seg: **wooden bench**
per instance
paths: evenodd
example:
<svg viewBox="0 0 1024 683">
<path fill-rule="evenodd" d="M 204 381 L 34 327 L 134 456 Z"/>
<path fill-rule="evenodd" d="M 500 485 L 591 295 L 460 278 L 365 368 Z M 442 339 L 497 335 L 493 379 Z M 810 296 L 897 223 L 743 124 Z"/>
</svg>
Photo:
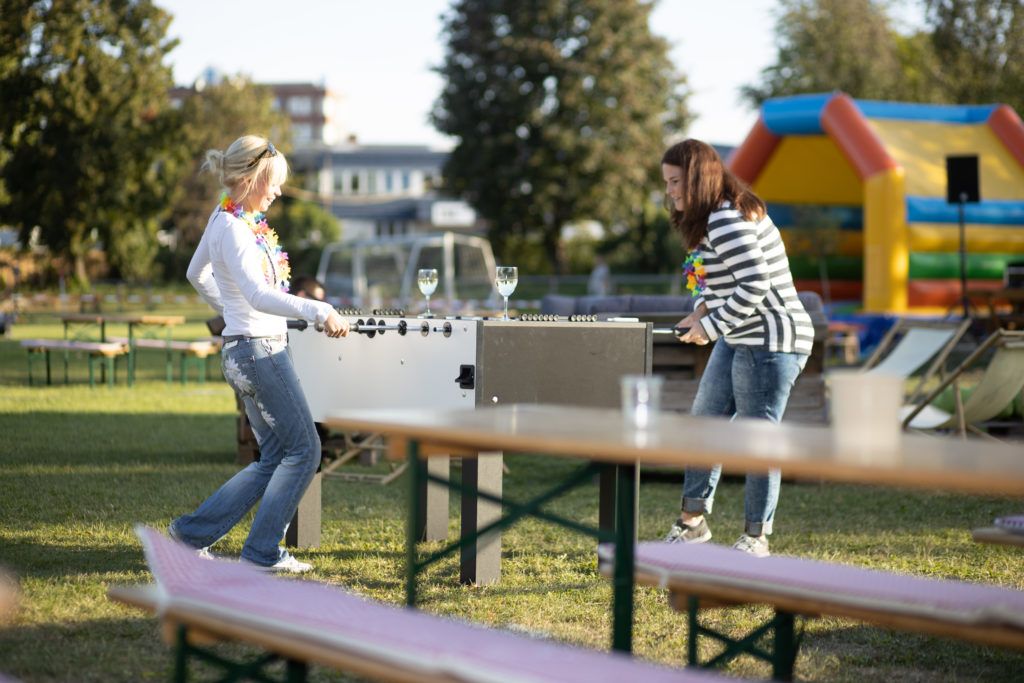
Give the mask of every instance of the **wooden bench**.
<svg viewBox="0 0 1024 683">
<path fill-rule="evenodd" d="M 1024 534 L 1012 532 L 995 526 L 974 529 L 972 533 L 973 540 L 979 543 L 997 544 L 1001 545 L 1020 546 L 1024 547 Z"/>
<path fill-rule="evenodd" d="M 29 385 L 33 385 L 33 372 L 34 358 L 40 354 L 44 355 L 46 366 L 46 384 L 51 385 L 51 368 L 50 355 L 52 350 L 64 351 L 64 381 L 68 384 L 68 360 L 70 352 L 82 352 L 88 354 L 89 360 L 89 386 L 94 388 L 95 360 L 101 358 L 106 360 L 107 377 L 109 386 L 113 387 L 114 381 L 114 359 L 125 354 L 129 351 L 124 343 L 108 342 L 99 342 L 41 339 L 27 339 L 20 342 L 22 347 L 27 349 L 28 355 Z"/>
<path fill-rule="evenodd" d="M 761 558 L 713 544 L 671 544 L 649 542 L 637 544 L 635 555 L 635 582 L 669 589 L 671 606 L 689 614 L 688 654 L 690 666 L 698 666 L 697 638 L 704 634 L 727 644 L 726 650 L 701 666 L 716 666 L 744 652 L 772 662 L 774 679 L 791 679 L 798 645 L 794 632 L 794 615 L 844 617 L 886 627 L 954 638 L 978 643 L 1024 649 L 1024 591 L 974 583 L 926 578 L 796 557 L 776 556 Z M 773 652 L 768 653 L 752 646 L 753 637 L 735 640 L 699 624 L 699 609 L 744 603 L 767 604 L 775 608 L 775 617 L 754 633 L 774 632 Z M 603 574 L 611 575 L 612 548 L 599 547 L 599 566 Z"/>
<path fill-rule="evenodd" d="M 213 338 L 197 340 L 164 340 L 146 337 L 133 339 L 133 343 L 136 348 L 147 348 L 163 350 L 167 351 L 166 371 L 167 383 L 172 384 L 173 366 L 173 354 L 179 354 L 180 360 L 180 381 L 183 386 L 187 384 L 187 368 L 189 361 L 195 361 L 199 383 L 204 385 L 206 372 L 206 359 L 220 350 L 222 344 Z M 110 341 L 128 344 L 129 338 L 111 337 Z"/>
<path fill-rule="evenodd" d="M 156 585 L 145 587 L 111 587 L 109 598 L 159 614 L 165 638 L 173 639 L 177 649 L 175 679 L 186 681 L 188 658 L 200 656 L 229 670 L 229 676 L 245 671 L 250 677 L 275 659 L 285 659 L 289 681 L 305 680 L 309 662 L 381 680 L 416 681 L 642 681 L 646 683 L 729 680 L 710 672 L 662 667 L 621 653 L 594 651 L 429 614 L 410 608 L 382 604 L 319 582 L 278 578 L 243 562 L 202 559 L 193 551 L 150 528 L 137 528 Z M 251 662 L 228 662 L 220 657 L 203 657 L 205 645 L 222 639 L 252 644 L 270 653 Z"/>
</svg>

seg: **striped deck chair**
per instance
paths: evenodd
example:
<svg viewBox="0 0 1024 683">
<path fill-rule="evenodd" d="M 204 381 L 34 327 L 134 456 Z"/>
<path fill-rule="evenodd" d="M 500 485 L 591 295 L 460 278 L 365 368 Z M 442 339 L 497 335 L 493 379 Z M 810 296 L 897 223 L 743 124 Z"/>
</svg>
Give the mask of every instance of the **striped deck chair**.
<svg viewBox="0 0 1024 683">
<path fill-rule="evenodd" d="M 918 403 L 904 407 L 901 415 L 904 428 L 917 431 L 936 430 L 954 430 L 965 437 L 967 432 L 995 439 L 975 426 L 998 416 L 1024 389 L 1024 332 L 999 329 L 991 335 L 941 383 Z M 965 402 L 961 397 L 959 383 L 965 373 L 975 368 L 990 349 L 994 351 L 977 385 Z M 931 404 L 943 390 L 952 385 L 955 405 L 954 413 L 950 413 Z"/>
<path fill-rule="evenodd" d="M 862 372 L 895 375 L 908 378 L 923 367 L 928 361 L 932 361 L 907 399 L 911 403 L 920 395 L 927 380 L 940 370 L 949 355 L 972 324 L 970 317 L 960 321 L 951 320 L 933 321 L 902 318 L 891 327 L 861 368 Z"/>
</svg>

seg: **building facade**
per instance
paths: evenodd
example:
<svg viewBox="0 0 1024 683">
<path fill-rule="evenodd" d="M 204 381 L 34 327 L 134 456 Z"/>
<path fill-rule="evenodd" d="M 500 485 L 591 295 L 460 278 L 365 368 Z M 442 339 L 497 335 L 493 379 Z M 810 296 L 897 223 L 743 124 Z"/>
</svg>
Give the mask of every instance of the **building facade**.
<svg viewBox="0 0 1024 683">
<path fill-rule="evenodd" d="M 349 240 L 450 230 L 478 233 L 476 213 L 465 202 L 443 198 L 437 193 L 447 152 L 417 145 L 360 145 L 346 121 L 344 98 L 326 87 L 307 82 L 262 84 L 274 94 L 274 108 L 288 116 L 294 149 L 288 157 L 293 171 L 301 176 L 301 188 L 297 193 L 293 186 L 285 190 L 316 201 L 340 221 L 342 240 Z M 217 82 L 225 77 L 209 68 L 191 87 L 177 87 L 170 92 L 171 103 L 176 106 L 209 83 Z"/>
</svg>

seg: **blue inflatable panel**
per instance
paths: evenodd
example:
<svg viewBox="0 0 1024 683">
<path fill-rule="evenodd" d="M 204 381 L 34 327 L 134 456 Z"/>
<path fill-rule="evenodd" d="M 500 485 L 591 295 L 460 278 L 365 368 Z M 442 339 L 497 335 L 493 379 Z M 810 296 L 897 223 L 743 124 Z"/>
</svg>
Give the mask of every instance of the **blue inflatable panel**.
<svg viewBox="0 0 1024 683">
<path fill-rule="evenodd" d="M 782 137 L 788 135 L 822 135 L 823 131 L 820 120 L 823 107 L 834 95 L 830 93 L 826 94 L 803 95 L 767 100 L 762 104 L 762 115 L 766 128 L 775 135 Z"/>
<path fill-rule="evenodd" d="M 768 214 L 778 227 L 790 227 L 796 225 L 798 221 L 803 222 L 812 220 L 826 224 L 822 227 L 836 225 L 843 230 L 861 230 L 863 226 L 863 208 L 858 206 L 795 205 L 786 203 L 768 202 L 767 206 Z"/>
<path fill-rule="evenodd" d="M 978 224 L 1009 225 L 1017 226 L 1024 225 L 1024 201 L 1016 200 L 984 200 L 979 203 L 964 203 L 965 222 Z M 911 223 L 959 223 L 959 204 L 949 204 L 945 198 L 925 197 L 909 195 L 906 197 L 907 211 L 907 221 Z"/>
<path fill-rule="evenodd" d="M 966 124 L 985 123 L 994 109 L 994 105 L 943 105 L 863 100 L 854 100 L 866 118 L 896 119 Z"/>
</svg>

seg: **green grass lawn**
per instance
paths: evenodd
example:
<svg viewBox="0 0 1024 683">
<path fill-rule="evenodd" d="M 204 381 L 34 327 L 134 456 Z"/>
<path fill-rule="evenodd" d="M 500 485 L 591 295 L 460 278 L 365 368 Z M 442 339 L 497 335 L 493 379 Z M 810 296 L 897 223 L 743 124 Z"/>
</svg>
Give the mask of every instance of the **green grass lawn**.
<svg viewBox="0 0 1024 683">
<path fill-rule="evenodd" d="M 50 316 L 38 315 L 14 327 L 13 338 L 0 339 L 0 564 L 15 576 L 21 591 L 20 607 L 0 628 L 0 672 L 28 681 L 144 681 L 170 678 L 172 650 L 160 639 L 155 618 L 112 602 L 104 596 L 109 585 L 149 582 L 150 577 L 132 527 L 139 522 L 161 528 L 191 509 L 235 472 L 235 403 L 230 389 L 216 377 L 200 387 L 192 376 L 187 386 L 165 384 L 163 354 L 142 350 L 136 387 L 127 388 L 120 363 L 115 388 L 88 388 L 86 359 L 71 357 L 71 384 L 28 387 L 26 356 L 17 339 L 61 335 L 61 325 Z M 1024 589 L 1024 550 L 972 543 L 970 531 L 1000 515 L 1024 511 L 1023 500 L 845 485 L 785 482 L 772 541 L 773 551 L 934 577 L 949 577 Z M 528 630 L 584 647 L 605 649 L 610 644 L 610 582 L 597 574 L 593 540 L 545 523 L 528 521 L 504 534 L 502 580 L 498 587 L 461 587 L 454 559 L 433 566 L 419 583 L 422 609 L 497 626 Z M 1024 653 L 881 629 L 839 619 L 807 619 L 795 676 L 801 681 L 1003 681 L 1024 679 Z M 295 552 L 316 566 L 311 578 L 399 605 L 403 600 L 405 488 L 402 478 L 387 486 L 330 479 L 323 486 L 323 544 L 316 550 Z M 685 664 L 686 617 L 669 609 L 662 590 L 637 589 L 634 639 L 636 655 L 678 666 Z M 674 519 L 681 482 L 653 478 L 641 484 L 640 533 L 642 539 L 660 538 Z M 577 465 L 574 461 L 509 454 L 505 493 L 521 499 Z M 741 531 L 743 482 L 728 480 L 721 485 L 712 522 L 716 542 L 731 543 Z M 558 513 L 596 525 L 596 482 L 553 504 Z M 768 614 L 765 608 L 753 606 L 710 612 L 706 618 L 738 635 Z M 770 676 L 768 665 L 745 658 L 727 668 L 729 674 L 753 678 Z M 197 306 L 174 337 L 204 336 L 206 311 Z M 249 525 L 243 523 L 214 549 L 220 553 L 237 556 Z M 312 667 L 313 681 L 350 680 L 343 673 Z M 453 498 L 450 537 L 457 535 L 457 502 Z M 244 646 L 223 645 L 223 653 L 247 652 Z M 199 676 L 211 671 L 194 665 Z"/>
</svg>

